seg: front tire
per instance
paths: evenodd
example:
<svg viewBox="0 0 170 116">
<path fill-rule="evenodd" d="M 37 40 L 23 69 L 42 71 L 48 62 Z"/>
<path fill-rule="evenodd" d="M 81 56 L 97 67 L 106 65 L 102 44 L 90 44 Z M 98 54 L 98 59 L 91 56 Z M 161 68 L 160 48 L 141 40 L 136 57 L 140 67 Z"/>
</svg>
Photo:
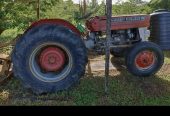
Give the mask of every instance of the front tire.
<svg viewBox="0 0 170 116">
<path fill-rule="evenodd" d="M 15 76 L 20 80 L 26 88 L 30 88 L 33 92 L 37 94 L 46 93 L 57 92 L 55 91 L 65 90 L 69 88 L 79 81 L 82 76 L 83 76 L 85 72 L 85 68 L 87 61 L 87 53 L 86 48 L 82 40 L 79 36 L 72 32 L 68 29 L 64 27 L 50 24 L 46 24 L 35 27 L 31 29 L 20 38 L 15 47 L 12 55 L 12 59 L 14 71 Z"/>
<path fill-rule="evenodd" d="M 159 46 L 151 42 L 142 42 L 138 43 L 131 48 L 129 52 L 126 56 L 125 60 L 126 64 L 126 66 L 129 72 L 136 76 L 143 77 L 145 77 L 153 75 L 159 71 L 162 66 L 164 62 L 164 55 L 162 51 Z"/>
</svg>

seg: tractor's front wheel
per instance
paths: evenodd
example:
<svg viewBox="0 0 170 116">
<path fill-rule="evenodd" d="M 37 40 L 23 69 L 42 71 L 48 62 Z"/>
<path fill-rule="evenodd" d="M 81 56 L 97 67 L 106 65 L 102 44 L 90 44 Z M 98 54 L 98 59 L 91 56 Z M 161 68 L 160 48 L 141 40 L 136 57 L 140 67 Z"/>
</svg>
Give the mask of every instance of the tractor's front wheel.
<svg viewBox="0 0 170 116">
<path fill-rule="evenodd" d="M 150 76 L 156 73 L 162 66 L 164 62 L 164 56 L 162 51 L 159 46 L 153 43 L 149 42 L 140 42 L 142 43 L 138 43 L 132 47 L 128 53 L 127 52 L 125 60 L 127 68 L 129 72 L 136 76 L 145 77 Z"/>
<path fill-rule="evenodd" d="M 52 25 L 46 24 L 48 25 L 43 25 L 35 27 L 31 29 L 25 34 L 20 39 L 17 43 L 13 53 L 12 57 L 14 72 L 15 76 L 20 79 L 25 87 L 30 88 L 37 94 L 53 92 L 67 89 L 77 82 L 79 81 L 80 77 L 84 74 L 87 61 L 87 54 L 85 46 L 81 38 L 66 28 L 61 26 Z"/>
</svg>

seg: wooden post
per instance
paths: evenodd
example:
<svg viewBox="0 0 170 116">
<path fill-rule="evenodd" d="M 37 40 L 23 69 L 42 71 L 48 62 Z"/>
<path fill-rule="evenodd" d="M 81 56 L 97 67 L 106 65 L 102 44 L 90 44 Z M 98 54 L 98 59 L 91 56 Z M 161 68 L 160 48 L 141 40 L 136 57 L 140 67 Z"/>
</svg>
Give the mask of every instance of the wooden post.
<svg viewBox="0 0 170 116">
<path fill-rule="evenodd" d="M 108 81 L 109 77 L 109 67 L 110 53 L 110 45 L 111 31 L 111 24 L 112 10 L 112 0 L 106 0 L 106 12 L 107 10 L 106 15 L 107 15 L 106 18 L 107 16 L 106 31 L 106 42 L 105 55 L 106 59 L 105 57 L 105 93 L 108 94 L 108 85 L 109 79 Z"/>
</svg>

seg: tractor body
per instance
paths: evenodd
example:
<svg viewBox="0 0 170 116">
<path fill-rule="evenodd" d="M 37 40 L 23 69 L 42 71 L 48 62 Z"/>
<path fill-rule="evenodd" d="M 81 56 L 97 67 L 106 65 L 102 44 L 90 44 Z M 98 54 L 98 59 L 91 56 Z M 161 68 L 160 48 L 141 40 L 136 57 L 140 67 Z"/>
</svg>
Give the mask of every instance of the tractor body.
<svg viewBox="0 0 170 116">
<path fill-rule="evenodd" d="M 143 41 L 146 41 L 150 35 L 150 30 L 149 32 L 148 28 L 150 25 L 150 15 L 132 15 L 130 16 L 120 16 L 112 17 L 111 22 L 111 44 L 110 42 L 112 49 L 111 51 L 113 51 L 114 47 L 116 49 L 120 49 L 125 48 L 132 45 L 132 44 Z M 87 42 L 86 46 L 90 49 L 97 49 L 95 50 L 102 54 L 104 49 L 103 49 L 105 45 L 105 40 L 104 38 L 106 34 L 106 20 L 107 20 L 105 16 L 100 16 L 102 17 L 97 16 L 96 17 L 90 18 L 90 19 L 86 21 L 86 26 L 89 30 L 89 36 L 87 37 L 86 44 Z M 88 43 L 91 43 L 89 46 Z"/>
<path fill-rule="evenodd" d="M 67 21 L 60 19 L 46 19 L 34 22 L 25 32 L 23 35 L 19 36 L 15 42 L 14 48 L 11 55 L 7 60 L 0 58 L 2 64 L 6 64 L 3 69 L 1 73 L 8 72 L 10 66 L 9 63 L 12 63 L 13 72 L 15 76 L 22 82 L 24 87 L 30 89 L 35 93 L 39 94 L 53 92 L 62 90 L 66 90 L 75 84 L 79 82 L 80 78 L 84 75 L 86 67 L 88 60 L 88 51 L 92 51 L 98 54 L 104 54 L 106 46 L 106 20 L 107 20 L 105 16 L 97 16 L 93 17 L 86 21 L 85 26 L 86 31 L 82 32 L 82 30 L 78 29 L 73 25 Z M 164 62 L 163 50 L 168 47 L 164 47 L 169 45 L 163 45 L 170 42 L 169 34 L 170 32 L 170 26 L 165 25 L 170 24 L 170 11 L 159 11 L 159 15 L 155 14 L 149 15 L 140 15 L 120 16 L 116 16 L 112 17 L 111 22 L 111 30 L 110 51 L 113 56 L 118 57 L 125 57 L 125 64 L 129 72 L 136 76 L 140 77 L 144 77 L 152 75 L 156 73 L 162 66 Z M 152 41 L 156 38 L 157 40 L 156 42 Z M 165 19 L 166 23 L 167 24 L 163 23 Z M 160 39 L 158 41 L 157 35 Z M 150 38 L 150 32 L 152 36 Z M 161 47 L 158 45 L 161 43 Z M 163 39 L 160 37 L 163 36 Z"/>
<path fill-rule="evenodd" d="M 150 23 L 150 15 L 133 15 L 129 16 L 113 16 L 111 20 L 111 30 L 122 30 L 134 28 L 147 27 L 149 27 Z M 86 21 L 86 25 L 88 29 L 92 32 L 106 32 L 106 16 L 95 16 L 97 17 L 93 17 Z"/>
</svg>

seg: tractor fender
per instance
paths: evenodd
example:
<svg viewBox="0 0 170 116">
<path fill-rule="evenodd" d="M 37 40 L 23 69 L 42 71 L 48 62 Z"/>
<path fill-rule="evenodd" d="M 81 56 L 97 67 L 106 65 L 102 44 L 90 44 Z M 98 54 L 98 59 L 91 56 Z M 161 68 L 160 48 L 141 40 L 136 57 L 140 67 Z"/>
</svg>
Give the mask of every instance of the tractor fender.
<svg viewBox="0 0 170 116">
<path fill-rule="evenodd" d="M 44 24 L 51 24 L 60 25 L 68 28 L 74 32 L 78 35 L 81 36 L 81 33 L 74 25 L 67 21 L 62 19 L 42 19 L 38 21 L 32 23 L 30 27 L 24 32 L 26 32 L 32 28 L 36 26 L 38 26 Z"/>
</svg>

